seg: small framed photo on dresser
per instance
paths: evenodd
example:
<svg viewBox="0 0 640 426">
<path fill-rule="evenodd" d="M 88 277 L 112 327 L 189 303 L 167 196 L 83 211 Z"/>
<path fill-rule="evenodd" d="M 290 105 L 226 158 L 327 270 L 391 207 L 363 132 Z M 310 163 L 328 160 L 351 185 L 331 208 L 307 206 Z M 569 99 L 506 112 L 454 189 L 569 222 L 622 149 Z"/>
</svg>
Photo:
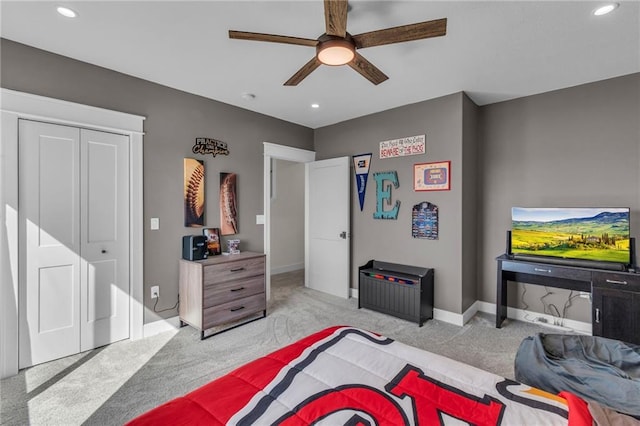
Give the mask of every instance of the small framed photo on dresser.
<svg viewBox="0 0 640 426">
<path fill-rule="evenodd" d="M 208 254 L 210 256 L 217 255 L 221 255 L 221 251 L 220 228 L 203 228 L 203 234 L 206 238 Z"/>
</svg>

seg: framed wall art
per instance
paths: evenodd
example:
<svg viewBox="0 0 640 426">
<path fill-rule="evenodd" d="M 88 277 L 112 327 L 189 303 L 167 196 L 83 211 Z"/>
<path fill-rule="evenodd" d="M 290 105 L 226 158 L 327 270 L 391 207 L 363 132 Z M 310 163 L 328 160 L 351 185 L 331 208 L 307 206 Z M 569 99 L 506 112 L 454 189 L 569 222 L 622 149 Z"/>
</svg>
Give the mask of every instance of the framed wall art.
<svg viewBox="0 0 640 426">
<path fill-rule="evenodd" d="M 425 201 L 413 206 L 412 211 L 412 237 L 417 238 L 434 240 L 438 240 L 438 230 L 439 226 L 438 217 L 438 207 L 434 204 Z"/>
<path fill-rule="evenodd" d="M 237 194 L 237 175 L 234 173 L 220 173 L 220 194 L 219 201 L 220 205 L 221 227 L 220 225 L 221 235 L 232 235 L 238 233 L 238 217 Z"/>
<path fill-rule="evenodd" d="M 450 161 L 441 161 L 443 162 L 422 163 L 414 164 L 414 191 L 445 191 L 450 190 L 450 183 L 451 179 L 450 170 Z"/>
<path fill-rule="evenodd" d="M 205 177 L 204 162 L 202 161 L 190 158 L 184 158 L 184 227 L 200 227 L 204 225 L 205 195 L 204 185 L 205 183 Z"/>
</svg>

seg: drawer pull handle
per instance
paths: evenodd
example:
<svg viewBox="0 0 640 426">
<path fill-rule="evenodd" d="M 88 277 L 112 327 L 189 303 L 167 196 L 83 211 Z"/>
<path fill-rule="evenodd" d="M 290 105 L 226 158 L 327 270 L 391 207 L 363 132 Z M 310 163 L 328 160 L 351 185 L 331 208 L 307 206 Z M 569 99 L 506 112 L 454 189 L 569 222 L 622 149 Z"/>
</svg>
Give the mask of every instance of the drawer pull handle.
<svg viewBox="0 0 640 426">
<path fill-rule="evenodd" d="M 229 291 L 234 292 L 240 291 L 245 289 L 245 287 L 242 287 L 238 288 L 232 289 Z"/>
<path fill-rule="evenodd" d="M 244 267 L 240 267 L 240 268 L 231 269 L 230 272 L 237 272 L 245 270 L 245 268 Z"/>
<path fill-rule="evenodd" d="M 551 273 L 551 270 L 549 269 L 538 268 L 534 268 L 535 271 L 538 272 L 544 272 Z"/>
<path fill-rule="evenodd" d="M 595 319 L 596 323 L 600 323 L 600 309 L 598 308 L 597 307 L 595 311 L 596 313 L 596 317 Z"/>
<path fill-rule="evenodd" d="M 615 284 L 628 285 L 627 281 L 622 281 L 606 279 L 607 284 L 608 283 Z"/>
<path fill-rule="evenodd" d="M 241 307 L 238 307 L 230 309 L 231 312 L 235 312 L 241 310 L 245 308 L 244 306 L 239 306 Z"/>
</svg>

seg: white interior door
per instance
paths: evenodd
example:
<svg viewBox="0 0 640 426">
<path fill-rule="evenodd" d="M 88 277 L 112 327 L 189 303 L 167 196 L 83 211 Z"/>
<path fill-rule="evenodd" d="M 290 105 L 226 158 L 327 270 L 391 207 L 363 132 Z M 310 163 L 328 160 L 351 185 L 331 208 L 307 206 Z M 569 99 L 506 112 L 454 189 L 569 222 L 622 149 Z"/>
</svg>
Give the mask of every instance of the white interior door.
<svg viewBox="0 0 640 426">
<path fill-rule="evenodd" d="M 19 272 L 20 280 L 19 303 L 19 369 L 100 346 L 129 337 L 129 170 L 128 137 L 114 134 L 20 119 L 19 136 L 19 182 L 21 250 Z"/>
<path fill-rule="evenodd" d="M 129 138 L 123 135 L 82 129 L 81 134 L 81 174 L 83 178 L 81 201 L 81 275 L 82 279 L 81 328 L 81 351 L 92 349 L 129 337 L 129 222 L 127 219 L 129 212 L 129 159 L 128 150 Z"/>
<path fill-rule="evenodd" d="M 305 207 L 305 238 L 306 242 L 305 259 L 305 285 L 310 288 L 345 298 L 349 298 L 350 252 L 350 171 L 349 156 L 312 162 L 305 164 L 306 184 Z"/>
<path fill-rule="evenodd" d="M 19 294 L 19 369 L 79 352 L 80 348 L 80 222 L 79 193 L 80 189 L 79 150 L 79 132 L 77 128 L 20 120 L 19 131 L 19 224 L 20 257 L 19 272 L 20 279 Z"/>
</svg>

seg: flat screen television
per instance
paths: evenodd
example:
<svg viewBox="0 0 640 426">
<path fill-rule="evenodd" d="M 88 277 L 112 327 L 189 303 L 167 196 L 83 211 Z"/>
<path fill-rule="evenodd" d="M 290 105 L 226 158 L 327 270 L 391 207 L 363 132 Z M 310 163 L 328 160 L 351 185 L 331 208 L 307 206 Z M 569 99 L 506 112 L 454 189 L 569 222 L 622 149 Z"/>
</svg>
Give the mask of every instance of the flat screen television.
<svg viewBox="0 0 640 426">
<path fill-rule="evenodd" d="M 515 255 L 538 256 L 551 258 L 574 259 L 581 261 L 608 262 L 627 265 L 632 264 L 632 249 L 630 245 L 630 208 L 534 208 L 512 207 L 511 253 Z"/>
</svg>

